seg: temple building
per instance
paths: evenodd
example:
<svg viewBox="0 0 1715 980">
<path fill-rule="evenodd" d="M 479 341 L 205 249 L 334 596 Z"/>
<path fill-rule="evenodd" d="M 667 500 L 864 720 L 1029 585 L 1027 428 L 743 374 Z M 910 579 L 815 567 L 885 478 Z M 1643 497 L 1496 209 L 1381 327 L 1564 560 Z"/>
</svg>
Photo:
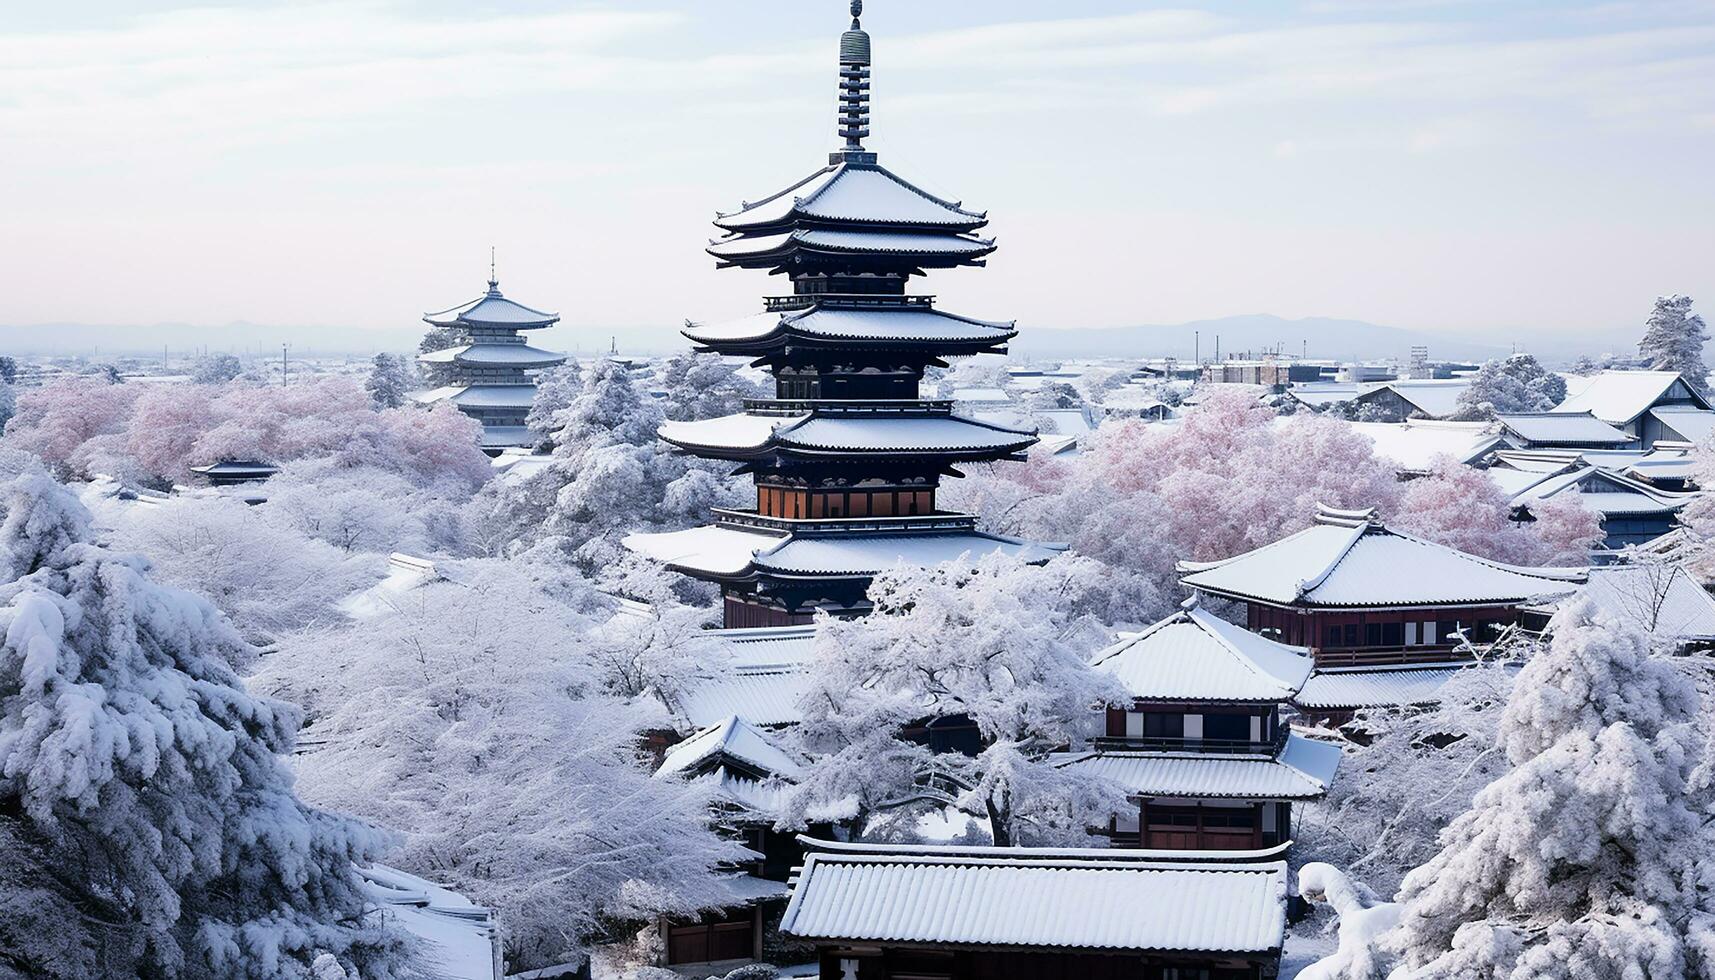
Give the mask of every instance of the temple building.
<svg viewBox="0 0 1715 980">
<path fill-rule="evenodd" d="M 1112 780 L 1124 787 L 1138 808 L 1116 816 L 1106 830 L 1114 846 L 1174 850 L 1260 850 L 1285 846 L 1292 838 L 1292 804 L 1318 800 L 1326 794 L 1340 760 L 1340 747 L 1291 732 L 1280 711 L 1300 690 L 1313 670 L 1309 652 L 1254 634 L 1202 610 L 1193 598 L 1181 611 L 1099 653 L 1092 665 L 1113 676 L 1136 698 L 1132 705 L 1108 708 L 1104 736 L 1094 739 L 1095 751 L 1060 754 L 1058 764 Z"/>
<path fill-rule="evenodd" d="M 491 272 L 487 293 L 474 300 L 423 318 L 429 325 L 449 331 L 459 342 L 446 348 L 419 355 L 418 362 L 439 370 L 443 385 L 414 396 L 420 403 L 450 402 L 483 424 L 482 448 L 492 456 L 509 447 L 529 446 L 536 440 L 524 425 L 535 394 L 534 372 L 564 363 L 566 356 L 530 346 L 519 331 L 544 329 L 560 321 L 558 315 L 533 309 L 504 296 Z"/>
<path fill-rule="evenodd" d="M 665 423 L 660 437 L 688 453 L 733 462 L 756 483 L 755 509 L 716 511 L 713 525 L 679 532 L 631 535 L 626 547 L 687 574 L 722 585 L 726 627 L 772 627 L 808 623 L 817 608 L 861 614 L 872 575 L 898 563 L 927 565 L 997 552 L 1045 561 L 1052 549 L 977 531 L 975 516 L 941 510 L 936 498 L 941 479 L 959 476 L 958 465 L 1018 458 L 1037 441 L 1035 433 L 956 415 L 951 401 L 922 398 L 923 372 L 954 357 L 1004 352 L 1014 325 L 960 316 L 937 309 L 932 296 L 908 293 L 909 279 L 935 269 L 982 265 L 996 244 L 980 235 L 987 216 L 929 193 L 885 168 L 862 143 L 868 132 L 870 38 L 860 27 L 861 2 L 853 2 L 853 26 L 840 39 L 840 147 L 819 170 L 783 189 L 716 218 L 722 235 L 707 248 L 719 267 L 763 270 L 791 281 L 792 293 L 765 299 L 763 312 L 729 323 L 688 323 L 683 333 L 702 351 L 749 358 L 775 378 L 774 398 L 748 400 L 741 414 L 709 420 Z"/>
<path fill-rule="evenodd" d="M 804 839 L 808 851 L 780 926 L 784 933 L 816 945 L 821 980 L 1036 980 L 1077 977 L 1081 980 L 1263 980 L 1277 976 L 1285 930 L 1289 880 L 1284 860 L 1137 850 L 877 845 Z"/>
</svg>

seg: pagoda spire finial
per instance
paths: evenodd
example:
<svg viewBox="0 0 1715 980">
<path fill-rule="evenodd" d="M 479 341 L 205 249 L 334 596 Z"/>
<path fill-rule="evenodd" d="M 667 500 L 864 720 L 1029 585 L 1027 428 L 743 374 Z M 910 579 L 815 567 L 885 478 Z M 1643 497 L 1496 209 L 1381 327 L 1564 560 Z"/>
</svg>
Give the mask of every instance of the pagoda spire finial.
<svg viewBox="0 0 1715 980">
<path fill-rule="evenodd" d="M 491 245 L 491 251 L 490 274 L 488 282 L 489 292 L 498 296 L 498 282 L 496 272 L 496 251 L 495 246 Z"/>
<path fill-rule="evenodd" d="M 841 81 L 839 134 L 846 140 L 843 149 L 833 156 L 842 160 L 853 160 L 855 154 L 865 154 L 862 140 L 869 135 L 869 103 L 871 48 L 869 35 L 861 29 L 862 0 L 852 0 L 850 7 L 852 18 L 850 29 L 842 35 L 840 45 L 840 69 Z"/>
</svg>

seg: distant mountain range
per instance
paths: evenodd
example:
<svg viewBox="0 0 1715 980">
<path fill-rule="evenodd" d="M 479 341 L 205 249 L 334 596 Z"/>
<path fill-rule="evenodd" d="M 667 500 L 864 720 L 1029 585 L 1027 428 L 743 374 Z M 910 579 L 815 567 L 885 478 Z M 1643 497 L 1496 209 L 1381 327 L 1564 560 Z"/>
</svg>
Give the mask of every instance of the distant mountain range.
<svg viewBox="0 0 1715 980">
<path fill-rule="evenodd" d="M 1188 360 L 1199 351 L 1206 360 L 1220 354 L 1257 354 L 1278 348 L 1285 354 L 1332 360 L 1406 359 L 1412 346 L 1427 346 L 1431 359 L 1482 360 L 1508 353 L 1513 341 L 1552 363 L 1565 362 L 1582 353 L 1627 352 L 1634 347 L 1640 328 L 1622 328 L 1572 334 L 1554 329 L 1493 332 L 1504 344 L 1480 344 L 1457 335 L 1391 327 L 1355 320 L 1320 317 L 1289 319 L 1267 314 L 1249 314 L 1170 325 L 1145 325 L 1105 328 L 1055 328 L 1027 323 L 1012 348 L 1017 355 L 1038 359 L 1175 357 Z M 417 325 L 383 328 L 301 327 L 239 323 L 217 326 L 168 323 L 136 326 L 71 324 L 0 326 L 0 354 L 159 355 L 166 346 L 174 357 L 199 349 L 278 356 L 281 342 L 291 342 L 293 356 L 357 354 L 414 349 L 423 332 Z M 673 326 L 613 330 L 562 325 L 532 336 L 532 343 L 549 349 L 587 353 L 606 350 L 611 336 L 626 353 L 658 354 L 685 350 L 689 345 Z"/>
</svg>

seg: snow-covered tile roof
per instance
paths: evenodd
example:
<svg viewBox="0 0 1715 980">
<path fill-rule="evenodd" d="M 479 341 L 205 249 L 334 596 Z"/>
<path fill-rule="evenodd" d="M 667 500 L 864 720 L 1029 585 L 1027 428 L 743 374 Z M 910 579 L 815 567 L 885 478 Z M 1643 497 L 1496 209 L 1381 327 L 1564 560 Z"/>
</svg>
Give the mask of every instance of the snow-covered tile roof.
<svg viewBox="0 0 1715 980">
<path fill-rule="evenodd" d="M 486 449 L 498 448 L 502 449 L 534 446 L 539 440 L 538 435 L 525 426 L 484 425 L 478 439 L 478 445 Z"/>
<path fill-rule="evenodd" d="M 788 333 L 802 336 L 838 340 L 934 342 L 961 342 L 984 341 L 999 343 L 1016 334 L 1013 323 L 983 321 L 919 307 L 903 307 L 895 309 L 814 308 L 789 313 L 764 313 L 720 324 L 688 323 L 684 335 L 699 343 L 754 341 Z"/>
<path fill-rule="evenodd" d="M 797 723 L 803 719 L 799 702 L 809 687 L 810 677 L 802 665 L 778 665 L 768 668 L 738 669 L 692 684 L 679 699 L 679 710 L 688 724 L 697 728 L 705 728 L 729 716 L 736 716 L 754 726 L 777 726 Z"/>
<path fill-rule="evenodd" d="M 1696 493 L 1663 490 L 1618 472 L 1613 472 L 1586 465 L 1569 472 L 1549 475 L 1542 478 L 1513 494 L 1511 503 L 1522 508 L 1567 492 L 1578 491 L 1580 504 L 1600 515 L 1664 514 L 1676 512 L 1698 497 Z"/>
<path fill-rule="evenodd" d="M 952 415 L 898 416 L 771 416 L 742 413 L 713 419 L 663 423 L 658 431 L 662 439 L 681 447 L 757 453 L 771 445 L 802 450 L 841 452 L 952 452 L 1005 453 L 1023 450 L 1035 441 L 1035 434 Z"/>
<path fill-rule="evenodd" d="M 1319 607 L 1392 607 L 1518 603 L 1573 590 L 1569 583 L 1583 580 L 1585 569 L 1525 568 L 1498 563 L 1392 530 L 1371 521 L 1353 527 L 1323 522 L 1262 547 L 1222 561 L 1178 563 L 1184 585 L 1225 596 L 1273 604 Z"/>
<path fill-rule="evenodd" d="M 655 775 L 662 776 L 697 770 L 713 762 L 732 760 L 766 775 L 773 775 L 792 780 L 800 779 L 804 772 L 802 763 L 784 750 L 766 733 L 734 714 L 697 732 L 669 749 Z"/>
<path fill-rule="evenodd" d="M 442 578 L 442 573 L 431 560 L 401 553 L 392 553 L 389 558 L 385 574 L 382 580 L 373 586 L 347 597 L 339 603 L 338 608 L 351 618 L 361 620 L 374 619 L 397 611 L 399 599 L 406 593 Z"/>
<path fill-rule="evenodd" d="M 1567 413 L 1589 412 L 1600 420 L 1617 425 L 1627 424 L 1646 411 L 1680 379 L 1679 373 L 1667 371 L 1611 371 L 1596 375 L 1552 411 Z"/>
<path fill-rule="evenodd" d="M 735 906 L 747 906 L 762 902 L 786 898 L 790 893 L 790 885 L 784 882 L 780 882 L 749 875 L 734 875 L 722 879 L 723 885 L 732 896 Z"/>
<path fill-rule="evenodd" d="M 1623 446 L 1637 441 L 1635 437 L 1604 422 L 1587 412 L 1556 412 L 1520 414 L 1497 414 L 1496 421 L 1508 431 L 1526 442 L 1541 445 L 1592 446 Z"/>
<path fill-rule="evenodd" d="M 712 525 L 677 531 L 657 533 L 633 533 L 622 539 L 622 546 L 646 557 L 672 567 L 714 575 L 737 576 L 750 569 L 757 551 L 772 548 L 788 539 L 783 535 L 736 529 L 717 525 Z"/>
<path fill-rule="evenodd" d="M 1715 412 L 1703 410 L 1690 405 L 1668 405 L 1651 409 L 1651 416 L 1689 441 L 1700 444 L 1708 442 L 1711 435 L 1715 433 Z"/>
<path fill-rule="evenodd" d="M 995 403 L 1011 403 L 1011 396 L 1002 388 L 982 387 L 980 388 L 963 388 L 955 389 L 952 393 L 953 400 L 960 402 Z"/>
<path fill-rule="evenodd" d="M 422 318 L 428 323 L 438 326 L 493 326 L 515 329 L 524 329 L 549 326 L 560 320 L 557 314 L 536 310 L 504 297 L 491 281 L 489 292 L 477 299 L 443 311 L 427 314 Z"/>
<path fill-rule="evenodd" d="M 1294 734 L 1288 737 L 1287 746 L 1280 757 L 1122 751 L 1057 754 L 1055 764 L 1076 769 L 1118 783 L 1129 795 L 1147 797 L 1218 798 L 1258 800 L 1313 800 L 1325 794 L 1341 759 L 1340 747 Z"/>
<path fill-rule="evenodd" d="M 1128 860 L 1112 849 L 1033 850 L 1029 855 L 994 848 L 977 857 L 955 849 L 868 849 L 810 850 L 798 875 L 780 930 L 803 939 L 1085 949 L 1185 951 L 1269 955 L 1280 948 L 1285 928 L 1286 867 L 1283 862 L 1247 864 L 1198 864 Z"/>
<path fill-rule="evenodd" d="M 473 904 L 464 896 L 422 878 L 381 864 L 357 869 L 365 897 L 394 924 L 422 940 L 421 965 L 443 980 L 499 980 L 501 975 L 493 910 Z"/>
<path fill-rule="evenodd" d="M 1701 587 L 1689 573 L 1677 565 L 1615 565 L 1593 567 L 1589 582 L 1579 594 L 1594 602 L 1598 610 L 1662 637 L 1670 637 L 1685 641 L 1706 641 L 1715 639 L 1715 597 Z"/>
<path fill-rule="evenodd" d="M 1434 703 L 1441 687 L 1467 664 L 1460 663 L 1425 665 L 1403 665 L 1373 668 L 1330 668 L 1315 670 L 1293 702 L 1303 709 L 1349 709 L 1370 707 L 1406 706 Z"/>
<path fill-rule="evenodd" d="M 510 449 L 495 457 L 491 462 L 491 467 L 501 480 L 508 483 L 517 483 L 525 481 L 553 464 L 554 457 L 550 455 L 521 452 L 516 449 Z"/>
<path fill-rule="evenodd" d="M 935 197 L 880 166 L 837 164 L 817 172 L 794 185 L 756 203 L 747 203 L 736 213 L 721 215 L 715 224 L 726 229 L 765 227 L 799 216 L 812 219 L 937 227 L 971 228 L 983 224 L 983 215 L 963 209 L 959 204 Z"/>
<path fill-rule="evenodd" d="M 1392 463 L 1399 472 L 1415 474 L 1428 473 L 1436 456 L 1448 455 L 1462 463 L 1472 463 L 1501 443 L 1501 439 L 1488 422 L 1460 422 L 1412 419 L 1401 423 L 1348 423 L 1352 430 L 1370 439 L 1376 455 Z"/>
<path fill-rule="evenodd" d="M 464 345 L 418 355 L 418 361 L 428 363 L 451 363 L 514 367 L 540 367 L 564 363 L 566 355 L 540 349 L 524 344 L 505 344 L 493 343 Z"/>
<path fill-rule="evenodd" d="M 1306 405 L 1319 409 L 1335 403 L 1352 400 L 1361 395 L 1380 387 L 1381 383 L 1335 382 L 1308 382 L 1293 385 L 1287 389 L 1287 394 Z"/>
<path fill-rule="evenodd" d="M 1198 607 L 1177 613 L 1100 652 L 1092 663 L 1095 669 L 1112 674 L 1137 698 L 1164 700 L 1279 701 L 1289 699 L 1308 677 L 1312 663 L 1305 648 L 1286 646 L 1229 623 Z"/>
</svg>

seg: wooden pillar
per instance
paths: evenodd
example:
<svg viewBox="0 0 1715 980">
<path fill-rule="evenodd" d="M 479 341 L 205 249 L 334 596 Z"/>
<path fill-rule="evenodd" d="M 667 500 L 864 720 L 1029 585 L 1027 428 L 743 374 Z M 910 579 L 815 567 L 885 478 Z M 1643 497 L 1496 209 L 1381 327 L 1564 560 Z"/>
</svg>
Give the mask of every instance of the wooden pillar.
<svg viewBox="0 0 1715 980">
<path fill-rule="evenodd" d="M 1139 798 L 1139 832 L 1140 836 L 1139 847 L 1146 849 L 1150 847 L 1148 823 L 1148 798 Z"/>
</svg>

